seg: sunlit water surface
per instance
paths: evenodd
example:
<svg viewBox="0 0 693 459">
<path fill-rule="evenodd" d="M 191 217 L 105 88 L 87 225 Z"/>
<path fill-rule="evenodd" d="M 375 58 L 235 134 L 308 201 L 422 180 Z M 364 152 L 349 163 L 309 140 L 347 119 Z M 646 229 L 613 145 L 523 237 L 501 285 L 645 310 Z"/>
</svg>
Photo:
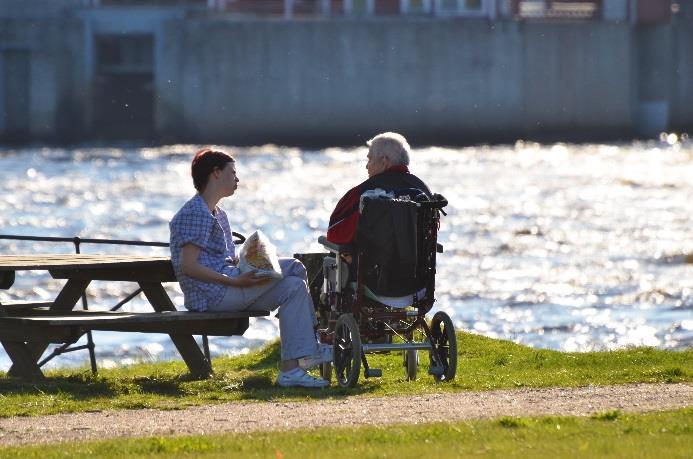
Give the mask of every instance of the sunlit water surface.
<svg viewBox="0 0 693 459">
<path fill-rule="evenodd" d="M 505 338 L 540 348 L 580 351 L 642 346 L 676 349 L 693 345 L 693 240 L 690 223 L 693 212 L 693 145 L 689 142 L 652 142 L 617 145 L 552 145 L 522 144 L 500 147 L 416 149 L 412 156 L 412 171 L 451 201 L 439 235 L 446 251 L 439 259 L 435 308 L 449 312 L 458 328 L 493 337 Z M 157 148 L 0 149 L 0 234 L 92 237 L 168 241 L 168 220 L 194 192 L 189 175 L 189 163 L 195 146 L 173 146 Z M 233 198 L 222 201 L 235 231 L 247 234 L 259 227 L 275 241 L 282 254 L 322 251 L 315 239 L 325 231 L 330 211 L 340 196 L 351 186 L 366 178 L 364 148 L 311 151 L 269 146 L 253 148 L 227 148 L 237 159 L 241 187 Z M 100 366 L 175 357 L 176 352 L 166 335 L 94 333 Z M 279 336 L 276 319 L 255 319 L 243 337 L 209 339 L 213 355 L 243 353 Z M 21 272 L 13 288 L 0 292 L 0 300 L 53 300 L 62 283 L 41 272 Z M 89 304 L 96 308 L 109 308 L 135 289 L 134 284 L 95 282 L 89 288 Z M 0 241 L 0 254 L 73 252 L 71 244 Z M 83 253 L 120 253 L 167 254 L 165 249 L 84 245 Z M 85 351 L 64 355 L 47 366 L 81 365 L 87 362 Z M 139 296 L 123 310 L 149 311 L 145 298 Z M 176 283 L 167 287 L 178 308 L 184 301 Z M 0 370 L 9 368 L 9 358 L 0 351 Z"/>
</svg>

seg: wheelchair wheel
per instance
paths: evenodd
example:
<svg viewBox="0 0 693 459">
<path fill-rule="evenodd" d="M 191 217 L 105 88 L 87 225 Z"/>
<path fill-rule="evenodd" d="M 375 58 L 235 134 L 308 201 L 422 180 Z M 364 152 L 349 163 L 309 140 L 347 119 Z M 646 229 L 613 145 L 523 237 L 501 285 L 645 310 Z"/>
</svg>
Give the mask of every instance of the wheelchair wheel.
<svg viewBox="0 0 693 459">
<path fill-rule="evenodd" d="M 334 370 L 337 382 L 342 387 L 354 387 L 358 381 L 360 370 L 362 349 L 359 328 L 357 323 L 352 314 L 342 314 L 336 322 L 334 340 Z"/>
<path fill-rule="evenodd" d="M 450 381 L 455 378 L 457 363 L 457 345 L 454 327 L 451 319 L 446 313 L 439 311 L 434 316 L 431 322 L 430 326 L 434 348 L 430 353 L 430 362 L 433 376 L 438 381 Z"/>
<path fill-rule="evenodd" d="M 418 353 L 416 349 L 404 350 L 404 365 L 406 369 L 407 379 L 413 381 L 417 379 L 418 363 Z"/>
</svg>

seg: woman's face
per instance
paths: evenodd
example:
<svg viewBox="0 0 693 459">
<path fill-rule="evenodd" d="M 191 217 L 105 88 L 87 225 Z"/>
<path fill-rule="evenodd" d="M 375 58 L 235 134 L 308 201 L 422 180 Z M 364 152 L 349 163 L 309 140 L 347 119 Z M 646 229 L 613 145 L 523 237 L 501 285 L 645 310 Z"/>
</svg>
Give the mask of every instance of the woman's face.
<svg viewBox="0 0 693 459">
<path fill-rule="evenodd" d="M 239 180 L 237 176 L 235 162 L 229 162 L 220 171 L 219 180 L 220 178 L 220 183 L 224 192 L 224 196 L 228 197 L 234 194 L 234 193 L 238 187 Z"/>
</svg>

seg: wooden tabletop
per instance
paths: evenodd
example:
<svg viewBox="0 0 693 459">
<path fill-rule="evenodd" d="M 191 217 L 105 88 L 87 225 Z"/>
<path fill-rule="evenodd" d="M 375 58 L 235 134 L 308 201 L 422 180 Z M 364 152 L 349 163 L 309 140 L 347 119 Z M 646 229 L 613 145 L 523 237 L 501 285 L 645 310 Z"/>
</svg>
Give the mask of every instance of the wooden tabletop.
<svg viewBox="0 0 693 459">
<path fill-rule="evenodd" d="M 158 268 L 170 266 L 170 257 L 158 256 L 120 255 L 78 254 L 37 254 L 33 255 L 0 255 L 0 271 L 41 270 L 52 270 L 78 268 L 90 269 L 99 268 Z"/>
</svg>

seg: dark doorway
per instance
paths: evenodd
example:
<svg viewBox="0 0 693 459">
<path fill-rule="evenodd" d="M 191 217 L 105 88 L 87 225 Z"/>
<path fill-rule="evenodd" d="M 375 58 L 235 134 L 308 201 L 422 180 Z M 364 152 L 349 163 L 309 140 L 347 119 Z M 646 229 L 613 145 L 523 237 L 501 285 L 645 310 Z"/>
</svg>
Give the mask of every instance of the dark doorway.
<svg viewBox="0 0 693 459">
<path fill-rule="evenodd" d="M 154 40 L 152 35 L 104 35 L 96 37 L 96 67 L 94 83 L 94 114 L 93 133 L 95 137 L 103 139 L 138 140 L 153 137 L 154 123 L 153 105 L 154 99 L 153 66 L 153 48 Z"/>
</svg>

